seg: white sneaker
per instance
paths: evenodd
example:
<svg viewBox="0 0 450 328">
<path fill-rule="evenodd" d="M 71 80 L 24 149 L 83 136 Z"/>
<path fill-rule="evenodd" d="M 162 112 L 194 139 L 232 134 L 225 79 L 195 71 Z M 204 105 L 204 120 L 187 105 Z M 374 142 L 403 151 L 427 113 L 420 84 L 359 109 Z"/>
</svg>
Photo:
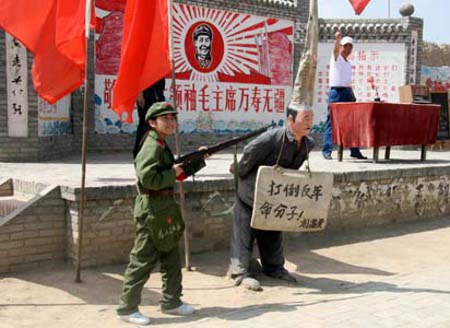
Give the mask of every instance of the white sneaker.
<svg viewBox="0 0 450 328">
<path fill-rule="evenodd" d="M 195 310 L 194 309 L 193 307 L 187 304 L 183 303 L 182 305 L 176 308 L 167 310 L 166 309 L 162 309 L 162 312 L 166 314 L 176 315 L 183 316 L 187 316 L 193 314 Z"/>
<path fill-rule="evenodd" d="M 149 325 L 151 322 L 150 318 L 142 314 L 138 311 L 129 315 L 121 316 L 119 316 L 121 320 L 122 320 L 129 323 L 140 325 Z"/>
</svg>

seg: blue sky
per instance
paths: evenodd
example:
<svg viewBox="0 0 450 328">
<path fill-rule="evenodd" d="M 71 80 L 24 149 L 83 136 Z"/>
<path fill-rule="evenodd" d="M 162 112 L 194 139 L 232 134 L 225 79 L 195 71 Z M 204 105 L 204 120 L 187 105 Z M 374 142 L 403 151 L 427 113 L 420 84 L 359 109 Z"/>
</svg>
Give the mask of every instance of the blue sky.
<svg viewBox="0 0 450 328">
<path fill-rule="evenodd" d="M 399 8 L 403 3 L 408 2 L 414 4 L 415 8 L 415 12 L 413 16 L 423 18 L 424 20 L 424 40 L 432 42 L 450 44 L 450 0 L 412 0 L 408 1 L 402 0 L 390 0 L 391 6 L 391 18 L 398 18 L 402 16 L 399 13 Z M 318 0 L 319 10 L 319 16 L 322 18 L 358 18 L 355 14 L 348 0 Z M 389 0 L 371 0 L 363 13 L 359 17 L 364 18 L 388 18 L 388 6 Z"/>
</svg>

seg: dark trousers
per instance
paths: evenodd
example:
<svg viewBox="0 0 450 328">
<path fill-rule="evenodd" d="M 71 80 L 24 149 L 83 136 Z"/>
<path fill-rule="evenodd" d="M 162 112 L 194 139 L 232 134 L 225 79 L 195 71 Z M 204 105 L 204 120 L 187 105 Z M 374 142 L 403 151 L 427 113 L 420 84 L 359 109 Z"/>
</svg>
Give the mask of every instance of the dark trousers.
<svg viewBox="0 0 450 328">
<path fill-rule="evenodd" d="M 284 270 L 284 265 L 285 261 L 284 256 L 282 231 L 269 231 L 257 230 L 250 227 L 250 223 L 253 209 L 237 197 L 234 210 L 233 223 L 233 228 L 231 240 L 231 260 L 229 273 L 233 276 L 245 275 L 249 275 L 249 265 L 252 254 L 254 241 L 256 240 L 264 273 L 269 274 Z"/>
<path fill-rule="evenodd" d="M 356 99 L 353 93 L 352 88 L 346 88 L 334 89 L 332 88 L 329 93 L 328 100 L 328 109 L 327 116 L 325 124 L 325 130 L 323 136 L 323 147 L 322 151 L 323 155 L 331 155 L 332 151 L 332 130 L 330 114 L 330 104 L 338 102 L 355 102 Z M 359 156 L 360 152 L 359 148 L 350 148 L 350 156 Z"/>
<path fill-rule="evenodd" d="M 150 129 L 149 125 L 148 124 L 145 120 L 145 116 L 148 110 L 149 106 L 145 108 L 138 106 L 139 123 L 138 124 L 136 132 L 136 136 L 134 145 L 133 150 L 133 158 L 137 158 L 136 157 L 141 147 L 143 137 Z"/>
</svg>

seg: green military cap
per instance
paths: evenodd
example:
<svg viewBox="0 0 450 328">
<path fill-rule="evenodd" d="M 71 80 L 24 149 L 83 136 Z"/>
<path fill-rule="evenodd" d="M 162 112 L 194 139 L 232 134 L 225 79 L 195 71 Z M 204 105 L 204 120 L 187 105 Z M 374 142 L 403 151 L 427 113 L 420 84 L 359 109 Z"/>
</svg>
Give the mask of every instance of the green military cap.
<svg viewBox="0 0 450 328">
<path fill-rule="evenodd" d="M 170 114 L 175 114 L 176 116 L 177 112 L 169 102 L 156 102 L 151 106 L 147 112 L 145 117 L 145 121 L 152 120 L 159 116 Z"/>
</svg>

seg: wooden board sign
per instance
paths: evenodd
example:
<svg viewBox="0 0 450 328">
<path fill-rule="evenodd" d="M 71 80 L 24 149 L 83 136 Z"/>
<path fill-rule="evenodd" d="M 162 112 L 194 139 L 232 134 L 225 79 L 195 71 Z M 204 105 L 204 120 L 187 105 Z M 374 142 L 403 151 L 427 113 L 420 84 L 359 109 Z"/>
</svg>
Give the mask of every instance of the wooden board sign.
<svg viewBox="0 0 450 328">
<path fill-rule="evenodd" d="M 329 208 L 332 196 L 333 176 L 331 173 L 312 173 L 311 178 L 307 172 L 294 170 L 285 169 L 278 167 L 261 166 L 258 171 L 256 183 L 254 203 L 251 223 L 251 227 L 260 230 L 304 232 L 320 231 L 325 229 L 327 223 Z"/>
</svg>

